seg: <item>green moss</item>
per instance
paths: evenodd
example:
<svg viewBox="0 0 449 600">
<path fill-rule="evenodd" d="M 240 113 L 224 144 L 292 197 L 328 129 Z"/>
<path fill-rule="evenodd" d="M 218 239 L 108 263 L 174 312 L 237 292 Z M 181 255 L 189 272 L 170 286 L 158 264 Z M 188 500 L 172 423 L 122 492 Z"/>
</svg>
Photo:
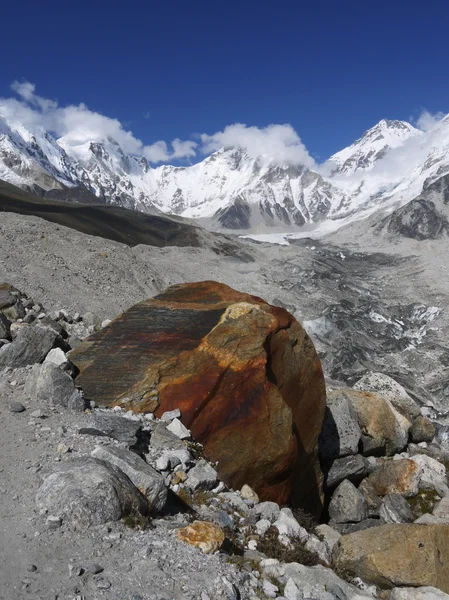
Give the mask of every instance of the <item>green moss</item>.
<svg viewBox="0 0 449 600">
<path fill-rule="evenodd" d="M 411 498 L 408 498 L 407 501 L 412 511 L 415 520 L 416 519 L 427 513 L 431 513 L 433 509 L 435 504 L 441 499 L 437 492 L 433 490 L 428 490 L 420 489 L 417 495 Z"/>
<path fill-rule="evenodd" d="M 139 530 L 145 530 L 151 527 L 151 523 L 149 517 L 145 517 L 138 515 L 128 515 L 123 517 L 122 521 L 125 526 L 132 529 Z"/>
</svg>

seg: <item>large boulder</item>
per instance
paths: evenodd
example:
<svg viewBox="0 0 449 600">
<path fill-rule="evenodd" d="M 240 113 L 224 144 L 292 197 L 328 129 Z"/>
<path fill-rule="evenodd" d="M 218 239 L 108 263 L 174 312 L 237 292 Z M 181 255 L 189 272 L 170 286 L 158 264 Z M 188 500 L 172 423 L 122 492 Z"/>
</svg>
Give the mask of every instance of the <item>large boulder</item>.
<svg viewBox="0 0 449 600">
<path fill-rule="evenodd" d="M 41 363 L 52 348 L 56 340 L 57 335 L 53 330 L 39 326 L 33 327 L 24 323 L 19 326 L 16 336 L 12 343 L 6 345 L 0 348 L 0 368 L 5 367 L 19 368 L 37 363 Z"/>
<path fill-rule="evenodd" d="M 92 457 L 83 457 L 59 464 L 52 473 L 46 476 L 36 495 L 36 501 L 39 509 L 45 510 L 51 515 L 59 517 L 70 526 L 76 529 L 81 529 L 118 520 L 126 516 L 140 517 L 147 515 L 149 509 L 147 500 L 120 469 L 113 465 Z"/>
<path fill-rule="evenodd" d="M 392 524 L 361 531 L 341 537 L 334 548 L 334 566 L 338 572 L 343 572 L 350 576 L 360 577 L 364 581 L 385 589 L 401 586 L 432 586 L 449 593 L 449 525 Z"/>
<path fill-rule="evenodd" d="M 231 488 L 240 489 L 245 484 L 250 485 L 262 500 L 271 500 L 283 504 L 290 501 L 315 513 L 320 510 L 322 477 L 317 458 L 317 448 L 325 407 L 325 385 L 320 362 L 310 338 L 293 316 L 284 309 L 269 305 L 259 298 L 238 292 L 220 283 L 203 282 L 174 286 L 158 296 L 135 305 L 117 318 L 106 328 L 90 337 L 70 354 L 70 358 L 80 371 L 77 381 L 87 399 L 106 406 L 119 406 L 139 412 L 154 411 L 156 397 L 156 416 L 179 407 L 182 422 L 203 445 L 208 458 L 219 463 L 219 475 Z"/>
</svg>

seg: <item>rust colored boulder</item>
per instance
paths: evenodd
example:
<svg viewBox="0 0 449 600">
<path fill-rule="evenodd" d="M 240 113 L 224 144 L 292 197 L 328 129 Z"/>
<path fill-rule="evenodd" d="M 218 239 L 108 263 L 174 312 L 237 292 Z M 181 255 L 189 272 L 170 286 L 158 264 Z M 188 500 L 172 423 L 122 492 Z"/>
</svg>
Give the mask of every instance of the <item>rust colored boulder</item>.
<svg viewBox="0 0 449 600">
<path fill-rule="evenodd" d="M 343 536 L 338 541 L 334 549 L 334 568 L 350 576 L 359 577 L 367 583 L 374 584 L 380 588 L 389 589 L 400 586 L 433 586 L 449 594 L 449 525 L 392 524 L 373 528 Z"/>
<path fill-rule="evenodd" d="M 213 523 L 205 521 L 194 521 L 193 523 L 182 529 L 178 529 L 176 533 L 179 540 L 201 549 L 204 554 L 212 553 L 220 549 L 224 541 L 225 537 L 222 529 Z"/>
<path fill-rule="evenodd" d="M 320 511 L 322 498 L 321 485 L 322 477 L 317 457 L 317 445 L 325 408 L 325 386 L 320 361 L 310 339 L 301 326 L 287 310 L 267 304 L 260 298 L 236 291 L 225 285 L 213 281 L 174 286 L 157 296 L 133 306 L 104 329 L 90 337 L 69 356 L 81 372 L 76 381 L 83 390 L 86 398 L 104 406 L 119 406 L 139 412 L 153 412 L 156 397 L 159 405 L 156 416 L 179 407 L 183 424 L 190 429 L 194 438 L 203 444 L 207 458 L 219 462 L 219 475 L 231 488 L 240 489 L 245 484 L 250 485 L 262 500 L 272 500 L 282 504 L 289 501 L 316 514 Z"/>
</svg>

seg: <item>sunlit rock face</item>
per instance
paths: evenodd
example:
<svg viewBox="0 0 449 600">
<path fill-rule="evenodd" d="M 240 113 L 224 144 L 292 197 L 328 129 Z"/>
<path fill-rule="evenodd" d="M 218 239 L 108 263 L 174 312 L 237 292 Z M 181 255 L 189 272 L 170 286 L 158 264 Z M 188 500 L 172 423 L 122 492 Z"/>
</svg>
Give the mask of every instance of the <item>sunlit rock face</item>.
<svg viewBox="0 0 449 600">
<path fill-rule="evenodd" d="M 263 500 L 272 500 L 282 504 L 290 501 L 315 513 L 321 509 L 321 473 L 317 458 L 317 444 L 325 408 L 325 386 L 320 362 L 310 338 L 291 314 L 282 308 L 271 306 L 258 297 L 247 295 L 215 281 L 172 286 L 162 294 L 133 306 L 100 332 L 90 337 L 70 355 L 80 372 L 76 382 L 83 390 L 87 399 L 105 406 L 121 406 L 139 412 L 155 412 L 158 417 L 165 411 L 180 408 L 183 424 L 190 429 L 195 439 L 203 444 L 206 456 L 211 460 L 219 462 L 219 476 L 232 488 L 239 489 L 245 484 L 250 485 Z"/>
</svg>

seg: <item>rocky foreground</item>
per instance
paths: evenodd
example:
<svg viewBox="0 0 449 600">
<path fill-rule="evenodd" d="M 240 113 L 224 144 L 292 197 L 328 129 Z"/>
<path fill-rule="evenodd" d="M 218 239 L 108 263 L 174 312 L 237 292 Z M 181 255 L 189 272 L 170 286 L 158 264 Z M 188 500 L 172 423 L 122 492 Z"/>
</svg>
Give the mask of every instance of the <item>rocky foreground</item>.
<svg viewBox="0 0 449 600">
<path fill-rule="evenodd" d="M 207 459 L 207 448 L 192 437 L 185 406 L 164 410 L 161 391 L 153 393 L 153 408 L 137 413 L 124 407 L 102 408 L 108 398 L 93 400 L 83 391 L 77 363 L 85 338 L 106 340 L 115 323 L 104 322 L 93 313 L 77 314 L 61 310 L 51 312 L 7 284 L 0 286 L 0 410 L 2 419 L 1 488 L 2 523 L 0 569 L 0 598 L 156 600 L 186 598 L 216 599 L 391 598 L 395 600 L 449 598 L 449 492 L 446 468 L 449 462 L 445 428 L 431 420 L 431 410 L 417 404 L 396 381 L 380 373 L 367 373 L 351 388 L 329 388 L 326 413 L 315 412 L 321 431 L 318 447 L 320 477 L 315 481 L 317 497 L 325 501 L 320 520 L 314 519 L 293 501 L 288 507 L 266 499 L 263 485 L 256 490 L 245 483 L 234 490 L 220 479 L 220 464 Z M 269 384 L 281 387 L 282 371 Z M 251 310 L 233 317 L 248 319 Z"/>
</svg>

